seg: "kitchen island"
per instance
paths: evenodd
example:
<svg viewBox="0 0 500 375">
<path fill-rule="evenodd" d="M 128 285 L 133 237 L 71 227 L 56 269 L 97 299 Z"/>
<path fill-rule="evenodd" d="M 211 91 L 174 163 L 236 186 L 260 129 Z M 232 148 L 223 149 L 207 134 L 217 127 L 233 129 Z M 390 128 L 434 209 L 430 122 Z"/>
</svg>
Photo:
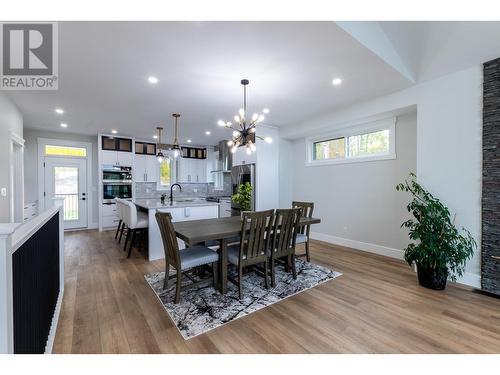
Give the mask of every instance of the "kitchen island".
<svg viewBox="0 0 500 375">
<path fill-rule="evenodd" d="M 160 231 L 155 216 L 156 212 L 171 212 L 173 222 L 187 221 L 203 219 L 219 218 L 219 203 L 207 201 L 204 199 L 184 199 L 174 200 L 171 205 L 167 199 L 163 205 L 160 199 L 136 199 L 132 201 L 138 208 L 138 210 L 143 210 L 147 211 L 149 223 L 148 234 L 148 240 L 149 244 L 148 251 L 148 255 L 150 261 L 164 258 L 163 244 Z M 179 249 L 184 248 L 184 242 L 179 240 Z"/>
</svg>

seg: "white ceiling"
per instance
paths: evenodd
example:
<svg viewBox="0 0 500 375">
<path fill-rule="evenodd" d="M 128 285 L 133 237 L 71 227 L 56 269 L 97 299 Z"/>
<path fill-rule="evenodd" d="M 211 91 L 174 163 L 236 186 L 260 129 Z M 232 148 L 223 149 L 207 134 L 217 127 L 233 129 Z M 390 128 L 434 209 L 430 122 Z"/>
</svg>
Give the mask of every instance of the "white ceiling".
<svg viewBox="0 0 500 375">
<path fill-rule="evenodd" d="M 151 139 L 158 124 L 167 128 L 167 142 L 172 136 L 172 112 L 180 112 L 180 142 L 191 138 L 195 144 L 215 144 L 219 140 L 230 136 L 230 132 L 215 125 L 220 118 L 230 120 L 241 106 L 242 95 L 240 83 L 241 77 L 250 79 L 248 103 L 249 111 L 259 111 L 267 106 L 271 111 L 264 122 L 271 125 L 285 126 L 358 101 L 396 91 L 409 86 L 411 82 L 333 22 L 60 22 L 59 27 L 59 91 L 24 91 L 8 93 L 24 114 L 25 127 L 92 135 L 117 129 L 119 134 Z M 159 83 L 154 87 L 146 81 L 149 74 L 158 77 Z M 337 88 L 330 81 L 337 76 L 342 77 L 344 83 Z M 61 117 L 53 112 L 56 107 L 64 108 L 65 114 Z M 70 126 L 64 130 L 58 125 L 64 121 Z M 211 130 L 212 136 L 205 136 L 205 130 Z"/>
</svg>

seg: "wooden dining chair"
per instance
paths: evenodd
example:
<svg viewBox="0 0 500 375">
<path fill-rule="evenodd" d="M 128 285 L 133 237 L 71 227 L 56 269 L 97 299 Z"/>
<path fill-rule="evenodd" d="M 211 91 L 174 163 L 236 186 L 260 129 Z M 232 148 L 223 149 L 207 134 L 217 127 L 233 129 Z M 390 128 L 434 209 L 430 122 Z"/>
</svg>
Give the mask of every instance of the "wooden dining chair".
<svg viewBox="0 0 500 375">
<path fill-rule="evenodd" d="M 271 286 L 275 287 L 275 264 L 277 260 L 284 259 L 285 268 L 286 270 L 288 265 L 291 265 L 294 280 L 297 277 L 295 259 L 295 250 L 296 240 L 298 232 L 302 209 L 300 208 L 293 208 L 291 209 L 276 209 L 274 217 L 274 223 L 272 231 L 272 238 L 270 251 Z"/>
<path fill-rule="evenodd" d="M 174 303 L 177 304 L 180 299 L 180 291 L 190 289 L 208 281 L 212 280 L 214 287 L 217 285 L 219 255 L 212 250 L 204 246 L 193 246 L 180 251 L 178 245 L 177 239 L 172 221 L 172 215 L 168 212 L 156 212 L 155 216 L 160 230 L 163 243 L 165 258 L 165 277 L 163 287 L 164 290 L 168 288 L 169 278 L 176 278 L 176 290 Z M 186 272 L 202 265 L 212 265 L 212 278 L 204 279 L 197 281 Z M 182 277 L 183 273 L 192 283 L 182 287 Z M 169 276 L 170 265 L 176 270 L 176 275 Z"/>
<path fill-rule="evenodd" d="M 305 254 L 297 254 L 297 256 L 306 256 L 307 262 L 310 262 L 309 239 L 310 241 L 310 225 L 306 225 L 300 227 L 297 235 L 296 244 L 300 244 L 305 243 Z M 314 207 L 314 202 L 308 202 L 292 201 L 292 208 L 302 208 L 302 217 L 312 218 Z"/>
<path fill-rule="evenodd" d="M 243 212 L 240 239 L 240 243 L 227 247 L 227 260 L 238 268 L 238 281 L 228 277 L 228 280 L 232 282 L 238 286 L 239 298 L 242 299 L 242 286 L 243 268 L 260 264 L 264 264 L 264 272 L 257 271 L 263 275 L 265 282 L 265 287 L 269 288 L 268 280 L 269 264 L 269 256 L 268 252 L 270 244 L 272 226 L 273 222 L 274 210 L 268 210 L 264 211 L 254 212 L 247 211 Z"/>
</svg>

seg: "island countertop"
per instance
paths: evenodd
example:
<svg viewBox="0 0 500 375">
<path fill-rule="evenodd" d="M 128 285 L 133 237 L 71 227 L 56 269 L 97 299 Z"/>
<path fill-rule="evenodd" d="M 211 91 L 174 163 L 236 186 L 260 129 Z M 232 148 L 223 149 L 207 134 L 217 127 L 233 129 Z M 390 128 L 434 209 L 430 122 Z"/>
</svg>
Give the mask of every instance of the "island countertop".
<svg viewBox="0 0 500 375">
<path fill-rule="evenodd" d="M 132 202 L 137 206 L 141 208 L 149 210 L 152 209 L 170 208 L 183 207 L 206 206 L 217 206 L 220 204 L 217 202 L 213 202 L 200 198 L 196 199 L 182 199 L 178 201 L 174 200 L 171 205 L 167 198 L 164 204 L 162 204 L 160 199 L 133 199 Z"/>
</svg>

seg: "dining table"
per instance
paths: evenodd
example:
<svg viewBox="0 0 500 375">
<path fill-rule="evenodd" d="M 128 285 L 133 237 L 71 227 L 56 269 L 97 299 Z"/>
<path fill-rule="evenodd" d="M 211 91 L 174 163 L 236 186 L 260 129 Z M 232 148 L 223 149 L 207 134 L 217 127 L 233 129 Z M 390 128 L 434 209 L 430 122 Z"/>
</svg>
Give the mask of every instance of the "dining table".
<svg viewBox="0 0 500 375">
<path fill-rule="evenodd" d="M 225 294 L 227 290 L 227 255 L 228 241 L 232 240 L 240 234 L 242 229 L 242 221 L 240 216 L 227 217 L 187 221 L 173 223 L 176 236 L 185 243 L 186 247 L 188 248 L 197 244 L 209 241 L 218 241 L 219 245 L 218 251 L 219 255 L 220 269 L 219 275 L 220 275 L 219 285 L 221 294 Z M 322 221 L 318 218 L 306 217 L 301 217 L 299 226 L 303 226 L 320 223 Z M 183 251 L 189 251 L 188 249 Z"/>
</svg>

